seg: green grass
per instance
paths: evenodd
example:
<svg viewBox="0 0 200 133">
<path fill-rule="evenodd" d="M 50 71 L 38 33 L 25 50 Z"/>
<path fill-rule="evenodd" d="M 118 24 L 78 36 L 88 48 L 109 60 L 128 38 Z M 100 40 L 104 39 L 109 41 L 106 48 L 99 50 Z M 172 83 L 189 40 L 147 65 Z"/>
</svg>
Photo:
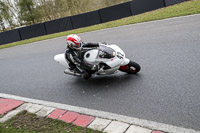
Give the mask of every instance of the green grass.
<svg viewBox="0 0 200 133">
<path fill-rule="evenodd" d="M 0 49 L 11 47 L 15 46 L 29 43 L 43 40 L 60 37 L 65 36 L 71 34 L 75 34 L 87 32 L 92 31 L 109 28 L 116 27 L 124 25 L 132 24 L 157 20 L 174 17 L 183 16 L 187 15 L 196 14 L 200 13 L 200 0 L 193 0 L 185 2 L 172 6 L 171 6 L 153 11 L 145 13 L 139 15 L 133 16 L 118 20 L 105 23 L 92 26 L 64 32 L 62 32 L 54 34 L 42 36 L 26 40 L 8 44 L 0 46 Z"/>
<path fill-rule="evenodd" d="M 27 111 L 23 111 L 11 119 L 2 124 L 1 122 L 0 125 L 0 133 L 102 133 L 102 132 L 80 127 L 70 124 L 57 120 L 46 118 L 38 117 L 34 114 L 28 113 Z"/>
</svg>

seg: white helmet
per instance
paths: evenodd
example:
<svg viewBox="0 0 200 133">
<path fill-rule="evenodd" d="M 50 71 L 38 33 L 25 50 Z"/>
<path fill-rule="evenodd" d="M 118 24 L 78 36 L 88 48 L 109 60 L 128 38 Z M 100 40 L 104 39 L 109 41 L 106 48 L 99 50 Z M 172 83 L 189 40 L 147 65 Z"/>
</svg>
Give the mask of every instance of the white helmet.
<svg viewBox="0 0 200 133">
<path fill-rule="evenodd" d="M 77 35 L 75 34 L 71 34 L 73 35 L 68 35 L 66 40 L 67 42 L 68 47 L 72 49 L 79 50 L 77 51 L 81 50 L 82 46 L 82 42 L 81 38 Z"/>
</svg>

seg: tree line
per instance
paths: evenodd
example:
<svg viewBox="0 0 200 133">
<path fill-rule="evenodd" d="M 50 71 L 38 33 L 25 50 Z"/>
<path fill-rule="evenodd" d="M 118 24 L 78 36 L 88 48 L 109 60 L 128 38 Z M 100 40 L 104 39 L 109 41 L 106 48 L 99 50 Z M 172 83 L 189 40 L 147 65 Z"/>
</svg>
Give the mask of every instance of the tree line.
<svg viewBox="0 0 200 133">
<path fill-rule="evenodd" d="M 0 31 L 4 31 L 16 28 L 17 27 L 25 26 L 43 22 L 52 20 L 68 16 L 70 16 L 87 12 L 96 10 L 102 8 L 118 4 L 129 1 L 131 0 L 0 0 Z"/>
</svg>

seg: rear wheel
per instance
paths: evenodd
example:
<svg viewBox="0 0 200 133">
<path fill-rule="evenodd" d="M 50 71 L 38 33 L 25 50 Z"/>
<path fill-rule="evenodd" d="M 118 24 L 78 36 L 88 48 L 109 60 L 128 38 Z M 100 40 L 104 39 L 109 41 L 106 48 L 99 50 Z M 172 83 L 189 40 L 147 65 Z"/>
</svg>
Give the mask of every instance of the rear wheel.
<svg viewBox="0 0 200 133">
<path fill-rule="evenodd" d="M 139 64 L 135 62 L 131 61 L 130 61 L 128 65 L 124 66 L 120 66 L 120 69 L 119 70 L 123 72 L 127 72 L 129 74 L 135 74 L 139 72 L 141 68 Z"/>
</svg>

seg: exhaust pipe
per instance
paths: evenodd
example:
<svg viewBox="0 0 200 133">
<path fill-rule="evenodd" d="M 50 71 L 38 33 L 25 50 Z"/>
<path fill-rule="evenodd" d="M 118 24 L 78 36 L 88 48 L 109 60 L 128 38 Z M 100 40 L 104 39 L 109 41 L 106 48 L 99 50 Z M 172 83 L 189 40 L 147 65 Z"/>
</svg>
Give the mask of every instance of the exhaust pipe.
<svg viewBox="0 0 200 133">
<path fill-rule="evenodd" d="M 80 77 L 82 76 L 78 73 L 73 72 L 67 69 L 63 72 L 66 74 L 67 74 L 71 75 Z"/>
</svg>

